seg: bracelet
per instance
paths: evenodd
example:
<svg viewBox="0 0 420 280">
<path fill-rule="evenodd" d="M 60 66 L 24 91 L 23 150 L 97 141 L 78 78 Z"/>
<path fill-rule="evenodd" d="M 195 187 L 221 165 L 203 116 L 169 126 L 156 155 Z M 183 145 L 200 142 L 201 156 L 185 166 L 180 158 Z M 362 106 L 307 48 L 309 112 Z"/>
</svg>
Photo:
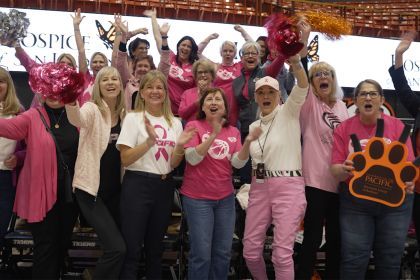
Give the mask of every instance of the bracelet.
<svg viewBox="0 0 420 280">
<path fill-rule="evenodd" d="M 120 31 L 116 31 L 115 35 L 116 33 L 116 36 L 121 36 L 122 34 L 122 32 Z"/>
<path fill-rule="evenodd" d="M 75 28 L 74 31 L 80 31 L 80 29 L 79 28 Z"/>
<path fill-rule="evenodd" d="M 164 39 L 168 39 L 168 36 L 166 35 L 162 35 L 161 38 Z"/>
<path fill-rule="evenodd" d="M 175 149 L 173 153 L 175 154 L 173 155 L 179 156 L 183 156 L 185 154 L 185 150 L 182 150 L 182 153 L 177 153 Z"/>
</svg>

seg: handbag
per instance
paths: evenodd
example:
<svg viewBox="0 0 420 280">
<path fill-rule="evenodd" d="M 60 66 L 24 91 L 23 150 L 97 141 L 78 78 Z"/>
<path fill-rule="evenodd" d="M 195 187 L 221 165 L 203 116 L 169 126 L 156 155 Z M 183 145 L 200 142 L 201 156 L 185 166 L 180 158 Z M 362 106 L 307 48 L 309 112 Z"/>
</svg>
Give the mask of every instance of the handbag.
<svg viewBox="0 0 420 280">
<path fill-rule="evenodd" d="M 62 154 L 56 139 L 51 129 L 48 125 L 44 117 L 38 108 L 35 110 L 37 110 L 46 129 L 50 134 L 55 144 L 56 150 L 64 172 L 64 199 L 66 203 L 70 203 L 74 202 L 73 194 L 72 189 L 72 177 L 69 169 L 68 166 L 64 160 L 64 158 Z"/>
</svg>

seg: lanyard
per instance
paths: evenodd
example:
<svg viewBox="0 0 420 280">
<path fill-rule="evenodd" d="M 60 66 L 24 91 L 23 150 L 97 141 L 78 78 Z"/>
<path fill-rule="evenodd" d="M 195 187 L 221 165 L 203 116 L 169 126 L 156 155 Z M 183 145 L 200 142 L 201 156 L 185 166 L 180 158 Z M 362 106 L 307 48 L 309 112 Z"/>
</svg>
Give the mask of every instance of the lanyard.
<svg viewBox="0 0 420 280">
<path fill-rule="evenodd" d="M 258 139 L 258 143 L 260 147 L 261 151 L 261 159 L 263 162 L 263 154 L 266 142 L 268 135 L 270 132 L 274 121 L 277 114 L 277 111 L 276 113 L 271 121 L 269 128 L 265 137 L 264 142 L 262 146 L 261 145 L 259 138 Z M 261 128 L 262 121 L 261 119 L 260 122 L 260 126 Z"/>
</svg>

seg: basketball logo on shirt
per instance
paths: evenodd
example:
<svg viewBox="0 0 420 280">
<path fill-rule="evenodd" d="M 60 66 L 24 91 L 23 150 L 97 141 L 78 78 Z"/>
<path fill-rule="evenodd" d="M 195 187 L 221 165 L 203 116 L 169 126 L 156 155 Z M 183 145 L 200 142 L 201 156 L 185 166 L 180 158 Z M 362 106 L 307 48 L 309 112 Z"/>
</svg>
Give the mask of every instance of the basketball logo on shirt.
<svg viewBox="0 0 420 280">
<path fill-rule="evenodd" d="M 226 158 L 227 156 L 229 160 L 230 158 L 229 151 L 229 147 L 228 143 L 224 141 L 219 139 L 215 139 L 213 143 L 210 148 L 209 147 L 208 153 L 212 158 L 220 160 Z M 204 134 L 202 138 L 203 143 L 209 136 L 209 134 Z"/>
</svg>

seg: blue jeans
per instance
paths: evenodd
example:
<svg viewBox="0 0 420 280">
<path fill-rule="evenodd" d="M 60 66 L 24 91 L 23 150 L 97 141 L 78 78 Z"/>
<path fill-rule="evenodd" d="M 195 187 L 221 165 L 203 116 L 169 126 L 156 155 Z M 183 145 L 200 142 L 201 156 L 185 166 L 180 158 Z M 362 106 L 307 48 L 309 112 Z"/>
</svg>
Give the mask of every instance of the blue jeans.
<svg viewBox="0 0 420 280">
<path fill-rule="evenodd" d="M 186 214 L 189 231 L 190 250 L 189 254 L 188 279 L 215 279 L 220 280 L 228 278 L 228 274 L 230 262 L 233 235 L 235 223 L 235 206 L 234 195 L 232 194 L 227 197 L 220 200 L 192 199 L 186 196 L 182 197 L 183 204 Z"/>
<path fill-rule="evenodd" d="M 12 177 L 12 171 L 6 170 L 0 170 L 0 249 L 4 242 L 4 238 L 7 232 L 8 226 L 12 215 L 12 211 L 14 202 L 16 188 L 13 186 Z"/>
<path fill-rule="evenodd" d="M 341 186 L 340 194 L 340 219 L 341 239 L 342 249 L 341 254 L 340 279 L 364 279 L 371 254 L 373 250 L 375 268 L 374 279 L 398 279 L 403 252 L 413 205 L 413 195 L 407 195 L 403 204 L 398 207 L 389 207 L 378 203 L 360 199 L 352 196 L 348 190 L 348 186 Z"/>
</svg>

